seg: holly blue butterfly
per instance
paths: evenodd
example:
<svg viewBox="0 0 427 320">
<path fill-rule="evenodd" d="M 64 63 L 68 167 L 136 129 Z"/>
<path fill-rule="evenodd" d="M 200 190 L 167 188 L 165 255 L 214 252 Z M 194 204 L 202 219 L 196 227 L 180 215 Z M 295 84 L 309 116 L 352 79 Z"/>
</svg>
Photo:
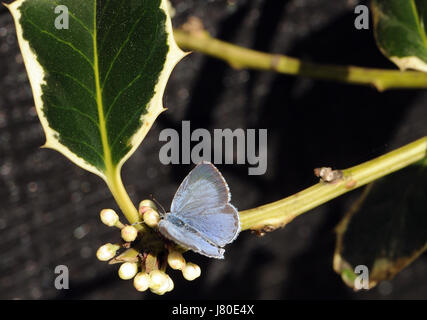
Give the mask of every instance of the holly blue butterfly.
<svg viewBox="0 0 427 320">
<path fill-rule="evenodd" d="M 169 213 L 165 213 L 159 223 L 158 227 L 161 234 L 165 237 L 183 247 L 212 258 L 224 259 L 224 246 L 229 243 L 235 240 L 240 231 L 240 223 L 238 211 L 234 206 L 230 204 L 231 196 L 227 183 L 217 168 L 209 162 L 203 161 L 194 168 L 185 178 L 178 189 L 173 199 Z"/>
</svg>

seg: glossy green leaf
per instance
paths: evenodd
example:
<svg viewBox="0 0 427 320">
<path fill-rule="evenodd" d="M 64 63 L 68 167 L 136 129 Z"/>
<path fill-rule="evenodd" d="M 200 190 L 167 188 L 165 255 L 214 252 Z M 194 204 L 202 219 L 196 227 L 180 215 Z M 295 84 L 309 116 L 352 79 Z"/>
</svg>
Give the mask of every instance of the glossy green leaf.
<svg viewBox="0 0 427 320">
<path fill-rule="evenodd" d="M 377 43 L 381 51 L 402 70 L 412 69 L 427 72 L 427 31 L 425 21 L 427 18 L 427 0 L 372 0 L 371 4 L 374 23 L 374 30 Z"/>
<path fill-rule="evenodd" d="M 38 114 L 46 135 L 45 147 L 57 150 L 81 167 L 102 177 L 111 187 L 119 177 L 120 168 L 140 144 L 158 115 L 163 111 L 162 98 L 167 81 L 174 66 L 184 55 L 175 43 L 165 0 L 18 0 L 8 6 L 14 18 L 19 42 L 31 84 Z M 68 29 L 57 29 L 55 22 L 63 11 L 54 12 L 58 5 L 64 5 L 68 8 L 69 22 Z"/>
<path fill-rule="evenodd" d="M 368 267 L 369 273 L 369 284 L 370 288 L 374 287 L 378 282 L 390 279 L 413 261 L 427 249 L 427 167 L 421 161 L 418 165 L 414 165 L 394 173 L 368 186 L 363 195 L 341 222 L 337 229 L 337 244 L 334 259 L 334 270 L 341 275 L 345 283 L 354 288 L 354 281 L 358 275 L 354 272 L 357 265 L 364 265 Z"/>
</svg>

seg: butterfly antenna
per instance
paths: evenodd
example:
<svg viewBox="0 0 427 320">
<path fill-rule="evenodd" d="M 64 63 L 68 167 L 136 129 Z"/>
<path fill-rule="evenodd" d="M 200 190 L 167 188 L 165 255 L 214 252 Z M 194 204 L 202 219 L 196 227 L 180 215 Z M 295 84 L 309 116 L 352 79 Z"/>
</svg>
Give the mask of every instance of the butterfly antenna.
<svg viewBox="0 0 427 320">
<path fill-rule="evenodd" d="M 143 224 L 145 222 L 140 221 L 138 222 L 136 222 L 132 224 L 130 225 L 133 226 L 140 224 Z"/>
<path fill-rule="evenodd" d="M 163 215 L 167 214 L 166 213 L 166 211 L 162 205 L 154 198 L 152 194 L 150 196 L 152 199 L 156 204 L 157 205 L 160 207 L 163 212 Z"/>
</svg>

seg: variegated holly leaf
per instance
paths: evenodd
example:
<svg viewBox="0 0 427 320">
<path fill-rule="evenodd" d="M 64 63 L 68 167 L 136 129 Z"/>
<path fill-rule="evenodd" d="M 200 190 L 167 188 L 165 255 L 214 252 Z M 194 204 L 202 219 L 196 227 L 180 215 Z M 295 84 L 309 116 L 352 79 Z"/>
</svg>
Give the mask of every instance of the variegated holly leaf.
<svg viewBox="0 0 427 320">
<path fill-rule="evenodd" d="M 371 5 L 374 22 L 374 31 L 377 43 L 381 51 L 402 70 L 411 69 L 427 72 L 427 27 L 425 19 L 427 19 L 427 0 L 372 0 Z"/>
<path fill-rule="evenodd" d="M 18 0 L 7 6 L 14 17 L 19 43 L 32 88 L 38 114 L 46 135 L 45 147 L 57 150 L 79 166 L 102 177 L 113 190 L 120 182 L 120 170 L 123 164 L 139 146 L 158 115 L 164 110 L 162 100 L 166 84 L 173 68 L 184 55 L 174 41 L 170 18 L 168 14 L 166 0 Z"/>
</svg>

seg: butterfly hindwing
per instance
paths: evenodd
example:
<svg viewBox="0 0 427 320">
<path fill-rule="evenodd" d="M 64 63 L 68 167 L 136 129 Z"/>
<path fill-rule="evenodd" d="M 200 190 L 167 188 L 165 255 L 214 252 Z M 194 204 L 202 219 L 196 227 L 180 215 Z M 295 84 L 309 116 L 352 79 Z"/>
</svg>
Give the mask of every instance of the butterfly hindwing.
<svg viewBox="0 0 427 320">
<path fill-rule="evenodd" d="M 181 217 L 181 220 L 198 231 L 208 240 L 221 247 L 233 241 L 237 236 L 240 231 L 239 215 L 236 208 L 230 204 L 228 204 L 222 207 L 207 209 L 199 213 L 194 214 L 190 211 Z"/>
<path fill-rule="evenodd" d="M 161 234 L 167 238 L 182 246 L 182 247 L 190 249 L 196 252 L 212 258 L 223 259 L 223 255 L 225 250 L 214 245 L 205 240 L 199 233 L 192 230 L 186 226 L 176 222 L 173 214 L 169 214 L 165 219 L 161 220 L 158 227 Z"/>
</svg>

